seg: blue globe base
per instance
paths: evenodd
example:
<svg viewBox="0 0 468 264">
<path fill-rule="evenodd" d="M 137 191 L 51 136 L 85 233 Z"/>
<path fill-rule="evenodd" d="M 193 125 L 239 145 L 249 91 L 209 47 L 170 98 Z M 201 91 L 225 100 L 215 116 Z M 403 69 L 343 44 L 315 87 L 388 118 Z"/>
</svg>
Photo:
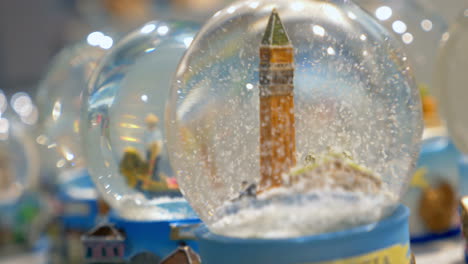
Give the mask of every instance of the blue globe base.
<svg viewBox="0 0 468 264">
<path fill-rule="evenodd" d="M 69 174 L 74 174 L 69 180 L 63 183 L 58 186 L 58 191 L 56 198 L 65 210 L 59 217 L 64 229 L 82 232 L 85 232 L 95 226 L 99 219 L 99 207 L 97 197 L 84 197 L 73 195 L 73 192 L 81 191 L 82 192 L 96 192 L 95 187 L 87 170 L 81 170 Z"/>
<path fill-rule="evenodd" d="M 200 223 L 199 219 L 170 220 L 166 221 L 146 221 L 130 220 L 119 217 L 115 212 L 111 212 L 109 216 L 109 222 L 115 225 L 115 227 L 121 230 L 125 233 L 125 257 L 127 261 L 138 256 L 138 255 L 151 254 L 159 259 L 163 259 L 177 249 L 181 245 L 189 245 L 193 250 L 198 251 L 197 243 L 193 239 L 193 235 L 192 231 L 194 226 L 196 226 Z"/>
<path fill-rule="evenodd" d="M 236 264 L 240 263 L 247 264 L 326 264 L 377 263 L 398 263 L 405 264 L 410 263 L 410 238 L 408 225 L 409 209 L 401 204 L 390 217 L 379 222 L 337 232 L 290 239 L 245 239 L 226 237 L 211 233 L 204 225 L 198 228 L 195 232 L 198 239 L 198 243 L 203 264 Z"/>
</svg>

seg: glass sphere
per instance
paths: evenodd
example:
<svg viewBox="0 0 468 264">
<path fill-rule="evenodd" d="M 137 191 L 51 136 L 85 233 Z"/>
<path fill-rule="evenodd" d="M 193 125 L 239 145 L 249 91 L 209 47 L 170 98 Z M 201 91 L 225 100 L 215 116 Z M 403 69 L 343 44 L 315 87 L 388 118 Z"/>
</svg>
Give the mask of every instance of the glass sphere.
<svg viewBox="0 0 468 264">
<path fill-rule="evenodd" d="M 438 89 L 445 92 L 439 94 L 439 97 L 441 113 L 445 120 L 450 134 L 458 148 L 464 153 L 468 153 L 468 117 L 463 114 L 466 109 L 466 100 L 468 92 L 465 88 L 468 81 L 468 77 L 465 70 L 468 65 L 468 55 L 466 52 L 466 46 L 468 43 L 468 11 L 465 11 L 450 28 L 446 38 L 443 39 L 438 55 L 435 78 L 435 84 Z"/>
<path fill-rule="evenodd" d="M 37 188 L 39 177 L 39 164 L 37 148 L 33 140 L 27 132 L 23 124 L 16 119 L 11 111 L 7 110 L 1 114 L 0 121 L 0 204 L 10 204 L 14 203 L 23 195 L 25 191 L 32 191 Z M 5 98 L 2 92 L 0 95 L 0 107 L 4 102 L 2 98 Z"/>
<path fill-rule="evenodd" d="M 98 62 L 105 52 L 111 46 L 113 41 L 111 37 L 107 36 L 102 33 L 98 34 L 95 32 L 89 35 L 86 42 L 81 42 L 63 49 L 53 60 L 48 71 L 40 84 L 38 89 L 37 102 L 39 110 L 39 123 L 41 134 L 38 139 L 41 145 L 46 145 L 50 148 L 55 148 L 59 154 L 58 159 L 54 161 L 56 167 L 62 170 L 75 167 L 82 168 L 85 166 L 82 150 L 82 142 L 79 133 L 79 125 L 81 105 L 81 93 L 86 87 L 88 81 Z"/>
<path fill-rule="evenodd" d="M 349 1 L 262 0 L 238 2 L 215 14 L 201 30 L 179 64 L 173 84 L 168 109 L 167 137 L 171 162 L 176 171 L 181 189 L 192 206 L 212 231 L 225 235 L 248 237 L 288 237 L 332 231 L 380 219 L 392 211 L 406 187 L 417 157 L 422 129 L 420 96 L 398 44 L 382 26 L 360 8 Z M 355 179 L 356 186 L 348 186 L 347 179 Z"/>
<path fill-rule="evenodd" d="M 164 110 L 170 87 L 172 76 L 181 57 L 197 32 L 198 26 L 181 22 L 150 22 L 128 35 L 105 56 L 94 73 L 88 89 L 85 93 L 82 121 L 89 170 L 102 196 L 122 217 L 130 219 L 171 219 L 193 217 L 194 214 L 180 194 L 174 174 L 169 162 L 163 137 L 165 133 L 163 125 L 165 121 Z"/>
<path fill-rule="evenodd" d="M 433 9 L 424 2 L 417 0 L 356 0 L 355 2 L 372 15 L 400 40 L 403 44 L 404 50 L 408 56 L 410 64 L 414 72 L 417 84 L 421 87 L 428 87 L 432 93 L 436 94 L 432 86 L 432 76 L 434 72 L 437 50 L 439 46 L 439 42 L 443 35 L 447 30 L 447 21 Z"/>
</svg>

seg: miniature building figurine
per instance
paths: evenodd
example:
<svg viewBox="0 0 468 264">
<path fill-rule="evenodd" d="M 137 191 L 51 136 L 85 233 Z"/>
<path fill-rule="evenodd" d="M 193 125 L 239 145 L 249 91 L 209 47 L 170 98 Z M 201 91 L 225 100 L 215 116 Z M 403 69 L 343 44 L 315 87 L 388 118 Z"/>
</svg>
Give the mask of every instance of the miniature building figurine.
<svg viewBox="0 0 468 264">
<path fill-rule="evenodd" d="M 295 129 L 293 81 L 294 73 L 294 51 L 287 34 L 276 10 L 273 10 L 269 19 L 260 48 L 260 67 L 259 71 L 260 89 L 260 169 L 261 176 L 260 191 L 272 188 L 282 186 L 282 181 L 281 177 L 282 173 L 288 172 L 295 164 Z"/>
<path fill-rule="evenodd" d="M 176 249 L 176 250 L 163 260 L 160 264 L 200 264 L 201 262 L 200 257 L 188 246 L 181 246 Z"/>
<path fill-rule="evenodd" d="M 107 224 L 98 226 L 83 236 L 82 239 L 84 245 L 85 251 L 85 257 L 88 263 L 125 263 L 124 255 L 125 253 L 125 235 L 111 224 Z"/>
</svg>

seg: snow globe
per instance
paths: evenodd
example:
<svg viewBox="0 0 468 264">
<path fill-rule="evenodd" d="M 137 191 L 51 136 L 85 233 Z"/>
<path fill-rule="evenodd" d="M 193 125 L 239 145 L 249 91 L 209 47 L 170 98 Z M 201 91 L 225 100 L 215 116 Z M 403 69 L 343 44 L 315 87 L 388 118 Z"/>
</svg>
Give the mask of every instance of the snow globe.
<svg viewBox="0 0 468 264">
<path fill-rule="evenodd" d="M 182 229 L 187 225 L 199 222 L 198 218 L 181 194 L 171 166 L 169 162 L 167 149 L 164 139 L 164 123 L 169 121 L 164 114 L 165 105 L 169 92 L 172 77 L 179 61 L 198 29 L 198 25 L 177 21 L 153 21 L 149 22 L 132 32 L 115 45 L 103 58 L 97 67 L 83 96 L 82 122 L 81 126 L 85 145 L 87 162 L 90 173 L 102 197 L 114 209 L 109 219 L 115 229 L 125 232 L 125 252 L 123 256 L 127 259 L 147 258 L 160 260 L 175 250 L 178 245 L 186 243 L 193 246 L 186 238 Z M 89 234 L 84 244 L 92 244 L 101 229 L 109 229 L 109 226 L 101 226 Z M 92 259 L 103 257 L 93 255 L 91 250 L 88 257 Z"/>
<path fill-rule="evenodd" d="M 358 0 L 355 2 L 372 15 L 401 41 L 408 57 L 409 62 L 415 74 L 416 81 L 421 92 L 424 122 L 425 126 L 422 145 L 416 173 L 413 178 L 407 193 L 404 197 L 403 201 L 413 212 L 410 217 L 410 229 L 413 242 L 423 242 L 456 234 L 459 230 L 457 220 L 456 203 L 445 206 L 443 219 L 439 217 L 434 217 L 438 202 L 431 199 L 433 193 L 445 192 L 452 197 L 456 196 L 458 183 L 457 160 L 460 155 L 448 136 L 438 113 L 437 102 L 437 94 L 445 91 L 433 85 L 433 76 L 435 69 L 436 58 L 440 40 L 447 37 L 447 24 L 445 18 L 429 5 L 419 0 L 393 0 L 389 1 L 381 0 Z"/>
<path fill-rule="evenodd" d="M 408 209 L 398 203 L 406 188 L 417 159 L 422 129 L 422 116 L 419 92 L 397 41 L 376 20 L 350 1 L 259 0 L 237 2 L 215 14 L 200 31 L 179 64 L 173 83 L 167 112 L 166 133 L 171 161 L 182 192 L 206 225 L 197 230 L 198 242 L 203 263 L 354 263 L 372 261 L 410 263 L 408 221 Z"/>
<path fill-rule="evenodd" d="M 448 31 L 447 38 L 443 40 L 438 54 L 437 69 L 435 77 L 435 83 L 443 93 L 440 93 L 440 104 L 441 112 L 446 122 L 449 133 L 455 144 L 462 154 L 458 161 L 459 163 L 459 192 L 462 197 L 461 202 L 461 212 L 463 235 L 467 240 L 468 236 L 468 216 L 467 218 L 468 200 L 465 195 L 468 195 L 468 160 L 467 156 L 468 150 L 468 138 L 466 134 L 468 130 L 467 119 L 463 114 L 466 108 L 465 104 L 465 100 L 467 93 L 465 89 L 468 79 L 465 75 L 464 67 L 468 66 L 467 55 L 464 49 L 468 43 L 468 11 L 465 10 Z M 454 202 L 449 200 L 444 203 Z M 438 214 L 442 216 L 442 211 Z"/>
<path fill-rule="evenodd" d="M 58 217 L 55 228 L 61 230 L 56 238 L 57 258 L 64 258 L 57 262 L 82 263 L 81 244 L 81 235 L 93 227 L 100 216 L 107 213 L 106 206 L 99 198 L 88 172 L 82 149 L 83 142 L 79 134 L 80 128 L 81 93 L 86 88 L 88 80 L 104 53 L 112 46 L 114 39 L 106 33 L 100 32 L 92 32 L 84 40 L 64 48 L 52 61 L 38 88 L 37 100 L 39 112 L 39 128 L 40 134 L 37 138 L 37 142 L 41 145 L 41 150 L 47 157 L 45 163 L 54 164 L 56 173 L 55 188 L 56 213 Z"/>
<path fill-rule="evenodd" d="M 0 177 L 0 256 L 11 255 L 28 252 L 34 249 L 38 253 L 44 253 L 47 244 L 42 233 L 47 215 L 48 207 L 38 192 L 39 172 L 39 164 L 36 145 L 34 141 L 26 131 L 24 124 L 20 122 L 12 110 L 4 93 L 0 91 Z"/>
</svg>

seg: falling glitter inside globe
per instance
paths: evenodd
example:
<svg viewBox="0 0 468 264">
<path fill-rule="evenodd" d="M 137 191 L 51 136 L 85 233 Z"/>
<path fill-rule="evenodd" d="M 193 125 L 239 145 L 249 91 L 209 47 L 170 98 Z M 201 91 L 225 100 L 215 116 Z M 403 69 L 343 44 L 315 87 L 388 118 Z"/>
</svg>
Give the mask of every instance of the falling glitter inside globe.
<svg viewBox="0 0 468 264">
<path fill-rule="evenodd" d="M 180 62 L 173 82 L 167 113 L 167 137 L 171 162 L 176 171 L 179 185 L 192 206 L 211 231 L 226 236 L 272 238 L 293 237 L 334 231 L 379 220 L 393 211 L 406 187 L 415 164 L 422 130 L 421 104 L 419 94 L 398 43 L 376 20 L 350 1 L 307 1 L 240 1 L 216 13 L 201 30 Z"/>
<path fill-rule="evenodd" d="M 82 134 L 85 141 L 88 168 L 99 191 L 108 204 L 112 206 L 122 218 L 134 220 L 169 220 L 196 217 L 181 194 L 168 158 L 168 154 L 164 140 L 164 123 L 168 121 L 164 114 L 165 105 L 169 92 L 172 77 L 179 61 L 197 32 L 198 26 L 183 22 L 159 22 L 148 23 L 125 37 L 104 57 L 94 73 L 87 90 L 84 94 L 84 106 L 82 110 Z"/>
</svg>

